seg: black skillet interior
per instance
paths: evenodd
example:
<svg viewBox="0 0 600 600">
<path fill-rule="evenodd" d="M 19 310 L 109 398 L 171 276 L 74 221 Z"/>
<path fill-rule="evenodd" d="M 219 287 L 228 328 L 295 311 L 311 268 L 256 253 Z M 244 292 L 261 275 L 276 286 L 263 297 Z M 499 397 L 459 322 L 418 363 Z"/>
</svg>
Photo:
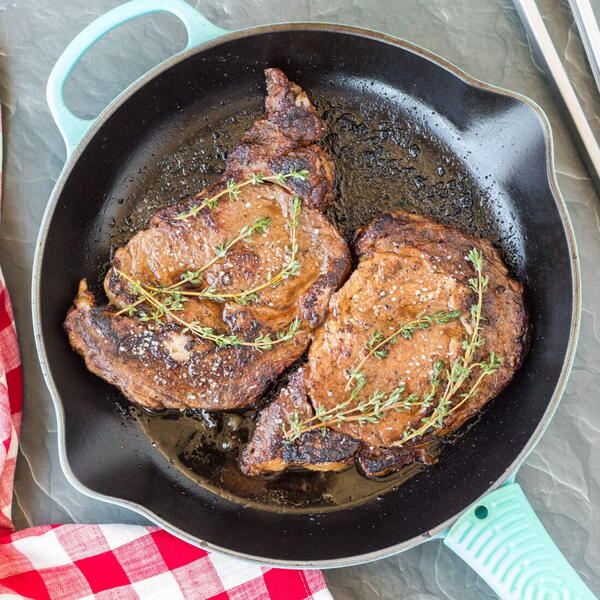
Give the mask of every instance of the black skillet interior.
<svg viewBox="0 0 600 600">
<path fill-rule="evenodd" d="M 573 303 L 571 265 L 564 227 L 548 181 L 545 128 L 536 111 L 518 99 L 474 86 L 408 48 L 367 36 L 315 26 L 288 30 L 276 27 L 241 35 L 188 56 L 150 80 L 116 109 L 83 151 L 67 177 L 49 227 L 41 271 L 41 328 L 50 371 L 64 408 L 66 455 L 74 476 L 91 491 L 144 506 L 155 518 L 200 543 L 272 562 L 351 561 L 351 557 L 400 549 L 460 512 L 503 476 L 540 423 L 559 379 L 569 339 Z M 142 432 L 115 409 L 115 390 L 85 370 L 82 359 L 70 349 L 61 326 L 81 276 L 87 276 L 95 286 L 105 271 L 113 247 L 127 239 L 157 205 L 179 200 L 215 179 L 227 149 L 261 109 L 264 88 L 262 70 L 268 66 L 279 66 L 291 79 L 301 84 L 324 112 L 330 133 L 326 142 L 338 166 L 341 193 L 331 214 L 346 234 L 384 208 L 401 207 L 425 213 L 497 242 L 515 275 L 524 282 L 533 330 L 530 354 L 509 388 L 488 409 L 467 435 L 446 449 L 439 464 L 413 477 L 397 489 L 360 505 L 314 515 L 288 510 L 263 510 L 212 494 L 170 466 Z"/>
</svg>

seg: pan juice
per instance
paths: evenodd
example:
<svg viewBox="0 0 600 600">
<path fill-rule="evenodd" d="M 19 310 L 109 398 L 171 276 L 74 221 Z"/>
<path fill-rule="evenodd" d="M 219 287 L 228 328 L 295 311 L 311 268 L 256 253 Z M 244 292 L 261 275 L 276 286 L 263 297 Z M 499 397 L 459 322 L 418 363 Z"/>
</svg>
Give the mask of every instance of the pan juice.
<svg viewBox="0 0 600 600">
<path fill-rule="evenodd" d="M 200 485 L 216 494 L 226 497 L 234 501 L 268 510 L 304 512 L 326 511 L 364 502 L 377 497 L 389 490 L 396 487 L 425 468 L 419 464 L 409 465 L 397 473 L 378 480 L 368 479 L 359 474 L 356 468 L 350 467 L 341 473 L 292 470 L 266 478 L 251 478 L 241 474 L 237 462 L 254 426 L 255 411 L 248 411 L 244 414 L 228 413 L 208 413 L 201 411 L 174 412 L 167 415 L 151 414 L 143 409 L 132 407 L 131 413 L 141 428 L 149 437 L 172 466 L 179 469 Z"/>
</svg>

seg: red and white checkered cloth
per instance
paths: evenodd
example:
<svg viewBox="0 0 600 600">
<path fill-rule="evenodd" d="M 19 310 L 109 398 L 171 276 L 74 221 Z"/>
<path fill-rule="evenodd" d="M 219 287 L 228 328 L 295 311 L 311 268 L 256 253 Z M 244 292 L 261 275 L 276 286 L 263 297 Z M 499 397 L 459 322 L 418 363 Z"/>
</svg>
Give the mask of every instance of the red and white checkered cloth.
<svg viewBox="0 0 600 600">
<path fill-rule="evenodd" d="M 87 599 L 118 600 L 331 600 L 322 572 L 313 571 L 269 569 L 206 551 L 186 543 L 158 528 L 127 525 L 56 525 L 42 526 L 14 532 L 11 517 L 12 492 L 21 416 L 22 393 L 20 360 L 11 306 L 4 280 L 0 270 L 0 599 L 63 600 Z M 1 121 L 0 117 L 0 162 L 1 166 Z"/>
</svg>

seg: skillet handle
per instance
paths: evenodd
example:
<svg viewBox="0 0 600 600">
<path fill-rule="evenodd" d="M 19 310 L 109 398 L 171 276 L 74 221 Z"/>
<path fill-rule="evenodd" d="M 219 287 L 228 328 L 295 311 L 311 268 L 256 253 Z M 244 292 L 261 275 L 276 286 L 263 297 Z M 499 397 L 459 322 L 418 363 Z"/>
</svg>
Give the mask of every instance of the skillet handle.
<svg viewBox="0 0 600 600">
<path fill-rule="evenodd" d="M 450 529 L 443 542 L 470 565 L 492 588 L 502 600 L 548 599 L 591 600 L 596 598 L 566 560 L 554 543 L 535 514 L 519 485 L 514 482 L 497 489 L 464 513 Z"/>
<path fill-rule="evenodd" d="M 138 17 L 157 12 L 167 12 L 179 18 L 187 29 L 188 41 L 185 50 L 228 32 L 209 21 L 183 0 L 132 0 L 111 10 L 98 18 L 81 31 L 67 47 L 57 61 L 50 74 L 46 90 L 47 101 L 52 115 L 64 139 L 68 155 L 70 155 L 96 119 L 82 119 L 73 114 L 65 104 L 63 90 L 65 82 L 79 60 L 93 44 L 116 27 Z"/>
</svg>

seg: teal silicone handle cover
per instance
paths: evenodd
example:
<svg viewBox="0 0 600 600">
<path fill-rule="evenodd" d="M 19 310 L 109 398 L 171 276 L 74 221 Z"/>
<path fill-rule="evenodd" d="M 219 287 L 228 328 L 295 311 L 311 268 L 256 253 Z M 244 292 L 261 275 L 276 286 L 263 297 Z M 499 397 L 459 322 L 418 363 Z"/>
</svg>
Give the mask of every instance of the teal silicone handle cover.
<svg viewBox="0 0 600 600">
<path fill-rule="evenodd" d="M 50 74 L 46 90 L 47 101 L 52 115 L 64 139 L 69 156 L 96 119 L 82 119 L 71 113 L 64 101 L 63 90 L 65 82 L 79 60 L 93 44 L 116 27 L 132 19 L 156 12 L 167 12 L 179 18 L 187 29 L 188 41 L 185 50 L 227 32 L 210 22 L 183 0 L 131 0 L 109 11 L 88 25 L 67 47 L 57 61 Z"/>
<path fill-rule="evenodd" d="M 470 565 L 492 588 L 502 599 L 511 600 L 592 600 L 596 598 L 562 555 L 535 514 L 519 485 L 514 482 L 497 489 L 464 513 L 450 529 L 443 542 Z"/>
</svg>

